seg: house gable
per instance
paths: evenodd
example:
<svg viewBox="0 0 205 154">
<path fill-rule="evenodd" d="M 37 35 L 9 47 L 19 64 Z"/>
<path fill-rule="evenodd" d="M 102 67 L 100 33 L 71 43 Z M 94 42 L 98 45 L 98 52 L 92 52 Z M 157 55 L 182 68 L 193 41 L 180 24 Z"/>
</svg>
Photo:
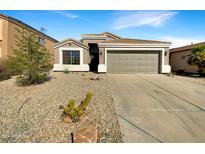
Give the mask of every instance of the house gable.
<svg viewBox="0 0 205 154">
<path fill-rule="evenodd" d="M 88 50 L 88 46 L 84 45 L 80 42 L 76 40 L 72 39 L 67 39 L 58 43 L 54 46 L 55 50 L 55 62 L 53 70 L 56 71 L 64 71 L 67 66 L 70 71 L 89 71 L 89 67 L 88 64 L 90 61 L 90 56 Z M 69 64 L 63 64 L 63 52 L 64 50 L 69 51 L 79 51 L 80 53 L 80 64 L 73 64 L 75 65 Z"/>
<path fill-rule="evenodd" d="M 85 49 L 89 50 L 88 49 L 88 46 L 87 46 L 76 40 L 72 39 L 67 39 L 58 43 L 53 47 L 56 49 L 62 47 L 79 47 Z"/>
</svg>

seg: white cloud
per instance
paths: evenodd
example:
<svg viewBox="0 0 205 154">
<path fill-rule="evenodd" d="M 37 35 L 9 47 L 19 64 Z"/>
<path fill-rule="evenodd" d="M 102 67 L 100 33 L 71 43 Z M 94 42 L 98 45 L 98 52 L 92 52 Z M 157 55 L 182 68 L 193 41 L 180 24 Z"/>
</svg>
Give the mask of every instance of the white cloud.
<svg viewBox="0 0 205 154">
<path fill-rule="evenodd" d="M 172 48 L 188 45 L 192 45 L 190 44 L 195 43 L 204 42 L 205 41 L 205 37 L 204 39 L 192 38 L 185 38 L 171 37 L 162 37 L 161 39 L 165 41 L 173 42 L 172 43 L 171 49 Z"/>
<path fill-rule="evenodd" d="M 169 19 L 175 15 L 177 14 L 177 12 L 169 11 L 127 11 L 118 14 L 118 17 L 114 20 L 113 27 L 115 29 L 123 29 L 133 27 L 137 27 L 147 25 L 155 27 L 158 27 L 162 25 Z"/>
<path fill-rule="evenodd" d="M 57 10 L 55 11 L 50 11 L 52 12 L 66 17 L 72 19 L 78 18 L 79 16 L 66 11 L 63 11 Z"/>
</svg>

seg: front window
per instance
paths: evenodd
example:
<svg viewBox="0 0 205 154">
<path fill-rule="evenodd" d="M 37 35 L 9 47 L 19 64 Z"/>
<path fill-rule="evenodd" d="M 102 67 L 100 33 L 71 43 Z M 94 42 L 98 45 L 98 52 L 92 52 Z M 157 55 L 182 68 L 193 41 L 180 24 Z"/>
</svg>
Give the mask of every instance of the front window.
<svg viewBox="0 0 205 154">
<path fill-rule="evenodd" d="M 41 45 L 45 45 L 45 39 L 43 37 L 39 37 L 39 39 L 38 40 Z"/>
<path fill-rule="evenodd" d="M 77 50 L 73 51 L 67 50 L 63 50 L 63 64 L 78 65 L 80 64 L 80 51 Z"/>
</svg>

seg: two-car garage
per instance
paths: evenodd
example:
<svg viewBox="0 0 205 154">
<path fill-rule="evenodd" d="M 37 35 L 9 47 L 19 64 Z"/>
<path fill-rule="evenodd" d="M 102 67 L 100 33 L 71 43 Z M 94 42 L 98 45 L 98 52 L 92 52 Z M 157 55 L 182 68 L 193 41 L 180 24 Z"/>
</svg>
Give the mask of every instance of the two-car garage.
<svg viewBox="0 0 205 154">
<path fill-rule="evenodd" d="M 159 73 L 160 67 L 160 52 L 158 51 L 143 51 L 136 50 L 138 51 L 132 50 L 107 50 L 107 73 L 117 74 L 118 73 L 125 73 L 131 74 L 138 73 Z"/>
<path fill-rule="evenodd" d="M 120 39 L 116 40 L 107 40 L 101 43 L 97 43 L 100 50 L 100 63 L 98 68 L 98 72 L 105 72 L 111 74 L 134 74 L 143 73 L 141 74 L 147 73 L 152 74 L 165 73 L 169 73 L 171 69 L 170 70 L 169 61 L 169 48 L 171 44 L 170 42 L 166 42 L 150 40 L 130 39 Z"/>
</svg>

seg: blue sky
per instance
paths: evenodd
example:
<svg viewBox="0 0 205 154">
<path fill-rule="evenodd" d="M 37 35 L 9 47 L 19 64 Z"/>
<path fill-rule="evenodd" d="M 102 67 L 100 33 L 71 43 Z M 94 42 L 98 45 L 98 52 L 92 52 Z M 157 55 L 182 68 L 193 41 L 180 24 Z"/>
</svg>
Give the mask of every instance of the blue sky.
<svg viewBox="0 0 205 154">
<path fill-rule="evenodd" d="M 128 38 L 149 39 L 169 41 L 173 42 L 173 47 L 189 44 L 192 42 L 194 43 L 198 42 L 205 41 L 205 29 L 204 31 L 205 23 L 205 11 L 135 11 L 130 10 L 128 11 L 73 11 L 61 11 L 63 10 L 53 11 L 6 11 L 0 11 L 2 13 L 14 17 L 22 21 L 39 30 L 42 26 L 47 29 L 46 34 L 51 36 L 60 41 L 67 38 L 71 38 L 80 39 L 80 34 L 91 33 L 99 33 L 107 31 Z"/>
</svg>

